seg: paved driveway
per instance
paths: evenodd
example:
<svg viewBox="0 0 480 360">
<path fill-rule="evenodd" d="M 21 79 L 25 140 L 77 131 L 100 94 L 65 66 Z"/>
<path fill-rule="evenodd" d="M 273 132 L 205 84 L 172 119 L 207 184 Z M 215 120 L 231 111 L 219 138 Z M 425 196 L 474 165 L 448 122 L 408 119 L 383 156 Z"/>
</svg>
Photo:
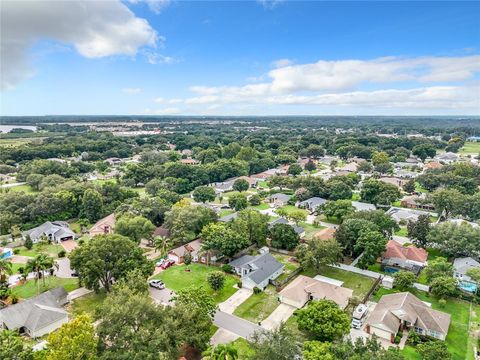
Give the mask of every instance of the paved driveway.
<svg viewBox="0 0 480 360">
<path fill-rule="evenodd" d="M 213 345 L 222 344 L 226 344 L 231 342 L 234 341 L 239 338 L 239 336 L 227 330 L 220 328 L 215 332 L 215 333 L 210 340 L 210 343 Z"/>
<path fill-rule="evenodd" d="M 64 248 L 67 253 L 68 253 L 75 249 L 78 245 L 78 243 L 74 240 L 66 240 L 61 242 L 62 247 Z"/>
<path fill-rule="evenodd" d="M 236 292 L 235 292 L 232 296 L 222 303 L 219 304 L 219 310 L 226 313 L 231 314 L 233 314 L 234 310 L 242 303 L 247 299 L 253 294 L 252 290 L 247 289 L 243 288 L 241 288 Z"/>
<path fill-rule="evenodd" d="M 261 326 L 268 330 L 273 330 L 279 327 L 282 322 L 286 322 L 296 309 L 295 307 L 285 304 L 281 303 L 266 319 L 262 321 Z"/>
<path fill-rule="evenodd" d="M 154 300 L 157 304 L 170 305 L 174 303 L 170 302 L 171 298 L 175 295 L 174 292 L 167 288 L 160 290 L 149 286 L 149 291 L 150 295 Z"/>
<path fill-rule="evenodd" d="M 215 315 L 213 323 L 220 328 L 224 329 L 237 335 L 248 340 L 255 332 L 264 330 L 263 328 L 253 323 L 233 315 L 225 313 L 221 311 L 217 311 Z"/>
<path fill-rule="evenodd" d="M 56 262 L 59 267 L 57 271 L 56 269 L 54 273 L 57 277 L 62 278 L 73 278 L 72 273 L 73 271 L 70 266 L 70 260 L 67 258 L 60 258 L 56 260 Z"/>
</svg>

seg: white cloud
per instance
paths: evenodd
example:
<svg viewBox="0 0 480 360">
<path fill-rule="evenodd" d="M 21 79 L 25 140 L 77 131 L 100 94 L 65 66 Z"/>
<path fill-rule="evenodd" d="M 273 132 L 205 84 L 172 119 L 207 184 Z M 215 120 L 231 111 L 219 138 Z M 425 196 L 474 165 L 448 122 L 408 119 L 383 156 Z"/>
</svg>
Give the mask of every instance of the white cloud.
<svg viewBox="0 0 480 360">
<path fill-rule="evenodd" d="M 134 4 L 142 3 L 142 2 L 146 3 L 150 10 L 155 13 L 158 14 L 165 8 L 170 5 L 172 1 L 170 0 L 127 0 L 129 3 Z"/>
<path fill-rule="evenodd" d="M 64 1 L 43 0 L 39 1 L 2 1 L 0 50 L 1 54 L 2 72 L 1 89 L 7 89 L 12 88 L 21 81 L 33 75 L 28 59 L 27 51 L 35 42 L 41 39 L 50 39 L 68 44 L 72 44 L 79 54 L 87 58 L 98 58 L 115 55 L 123 55 L 134 56 L 140 48 L 146 46 L 155 47 L 159 39 L 158 35 L 145 19 L 138 18 L 129 10 L 127 6 L 118 0 L 100 1 L 74 0 Z"/>
<path fill-rule="evenodd" d="M 280 59 L 273 62 L 272 61 L 272 65 L 276 68 L 279 68 L 289 66 L 293 64 L 293 61 L 289 59 Z"/>
<path fill-rule="evenodd" d="M 274 8 L 281 3 L 285 1 L 286 0 L 258 0 L 256 1 L 266 9 L 272 9 Z"/>
<path fill-rule="evenodd" d="M 126 94 L 131 94 L 131 95 L 140 93 L 143 90 L 140 88 L 124 88 L 123 87 L 122 92 Z"/>
<path fill-rule="evenodd" d="M 173 57 L 164 55 L 159 53 L 146 50 L 144 53 L 149 63 L 154 65 L 159 64 L 173 64 L 179 62 L 179 60 Z"/>
<path fill-rule="evenodd" d="M 178 114 L 182 111 L 178 108 L 172 107 L 168 108 L 158 109 L 150 109 L 148 108 L 144 110 L 144 113 L 148 115 L 173 115 Z"/>
</svg>

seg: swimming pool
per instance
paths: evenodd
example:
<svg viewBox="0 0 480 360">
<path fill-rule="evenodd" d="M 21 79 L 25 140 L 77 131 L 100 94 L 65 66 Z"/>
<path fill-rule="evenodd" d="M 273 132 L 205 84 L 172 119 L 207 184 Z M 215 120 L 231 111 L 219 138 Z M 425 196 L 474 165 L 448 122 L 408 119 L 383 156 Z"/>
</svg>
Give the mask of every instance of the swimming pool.
<svg viewBox="0 0 480 360">
<path fill-rule="evenodd" d="M 384 270 L 385 273 L 389 274 L 393 274 L 399 271 L 399 269 L 390 267 L 385 267 Z"/>
<path fill-rule="evenodd" d="M 461 281 L 458 283 L 458 287 L 463 290 L 471 293 L 475 293 L 477 290 L 477 285 L 474 283 L 466 281 Z"/>
</svg>

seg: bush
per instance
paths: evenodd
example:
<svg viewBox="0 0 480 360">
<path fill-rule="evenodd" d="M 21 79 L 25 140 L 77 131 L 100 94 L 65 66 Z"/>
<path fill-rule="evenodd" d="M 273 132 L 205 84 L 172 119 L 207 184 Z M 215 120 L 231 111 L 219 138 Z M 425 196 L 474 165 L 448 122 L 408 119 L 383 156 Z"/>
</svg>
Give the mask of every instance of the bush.
<svg viewBox="0 0 480 360">
<path fill-rule="evenodd" d="M 226 273 L 227 273 L 231 274 L 234 273 L 234 269 L 231 265 L 227 264 L 225 264 L 222 266 L 222 270 Z"/>
<path fill-rule="evenodd" d="M 66 255 L 66 251 L 64 250 L 62 250 L 58 252 L 58 257 L 60 258 L 64 258 Z"/>
<path fill-rule="evenodd" d="M 242 288 L 243 285 L 241 280 L 240 279 L 237 283 L 238 288 Z"/>
<path fill-rule="evenodd" d="M 14 249 L 13 251 L 14 255 L 15 255 L 19 254 L 20 250 L 21 249 Z"/>
<path fill-rule="evenodd" d="M 262 292 L 263 291 L 259 288 L 255 286 L 253 289 L 253 293 L 256 294 L 258 294 Z"/>
</svg>

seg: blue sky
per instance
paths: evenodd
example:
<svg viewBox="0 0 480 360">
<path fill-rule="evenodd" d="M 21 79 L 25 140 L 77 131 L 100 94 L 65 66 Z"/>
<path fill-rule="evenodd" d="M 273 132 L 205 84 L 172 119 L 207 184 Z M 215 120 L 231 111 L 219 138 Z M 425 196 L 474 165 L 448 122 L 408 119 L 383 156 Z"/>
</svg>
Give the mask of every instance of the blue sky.
<svg viewBox="0 0 480 360">
<path fill-rule="evenodd" d="M 40 1 L 33 6 L 7 0 L 2 13 L 2 74 L 1 115 L 92 114 L 264 115 L 301 114 L 319 115 L 338 114 L 353 115 L 382 114 L 480 114 L 480 40 L 480 2 L 422 2 L 362 1 L 310 2 L 288 1 L 267 2 L 255 1 L 196 2 L 160 0 L 90 1 L 73 0 L 64 2 Z"/>
</svg>

